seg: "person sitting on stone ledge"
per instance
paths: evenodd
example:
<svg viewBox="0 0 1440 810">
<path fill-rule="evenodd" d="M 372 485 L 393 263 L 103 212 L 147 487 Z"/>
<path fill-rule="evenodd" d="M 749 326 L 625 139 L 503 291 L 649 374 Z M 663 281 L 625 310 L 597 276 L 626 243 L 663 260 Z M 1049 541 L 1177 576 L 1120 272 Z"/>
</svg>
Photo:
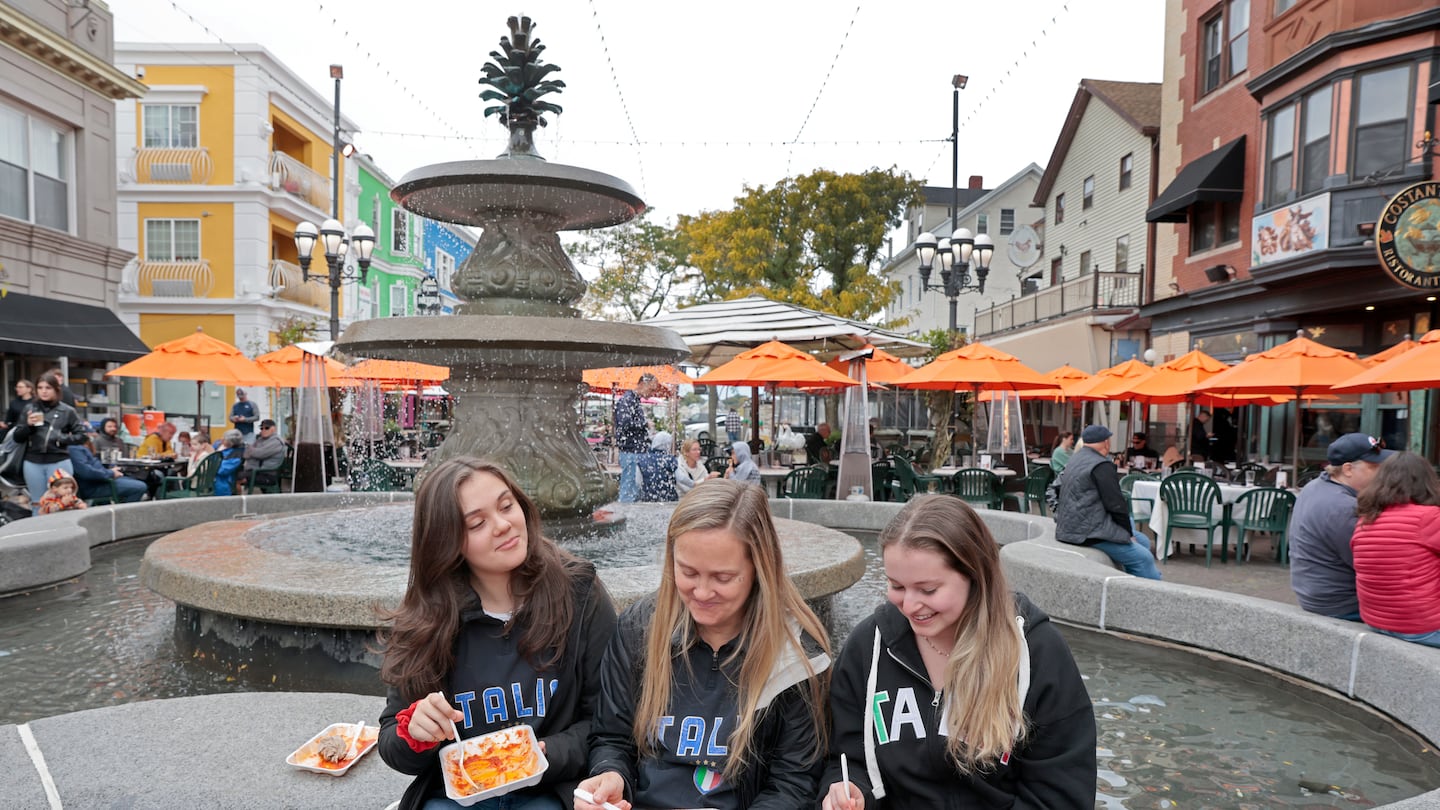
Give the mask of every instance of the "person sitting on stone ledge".
<svg viewBox="0 0 1440 810">
<path fill-rule="evenodd" d="M 1120 487 L 1117 469 L 1109 454 L 1111 431 L 1102 425 L 1089 425 L 1081 433 L 1081 446 L 1070 459 L 1059 479 L 1060 496 L 1056 510 L 1056 539 L 1065 543 L 1090 546 L 1102 551 L 1132 575 L 1159 580 L 1161 576 L 1148 541 L 1136 532 L 1130 518 L 1128 506 Z"/>
<path fill-rule="evenodd" d="M 1352 538 L 1357 591 L 1362 619 L 1381 634 L 1433 647 L 1440 647 L 1440 480 L 1426 458 L 1404 451 L 1380 466 L 1371 484 L 1357 497 L 1358 526 Z"/>
</svg>

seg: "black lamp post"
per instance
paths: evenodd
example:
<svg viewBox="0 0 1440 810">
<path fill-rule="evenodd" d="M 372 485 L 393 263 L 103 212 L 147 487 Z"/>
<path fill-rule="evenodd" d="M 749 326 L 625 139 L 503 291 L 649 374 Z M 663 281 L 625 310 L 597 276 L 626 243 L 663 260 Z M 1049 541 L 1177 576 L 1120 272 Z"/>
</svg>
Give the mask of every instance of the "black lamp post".
<svg viewBox="0 0 1440 810">
<path fill-rule="evenodd" d="M 967 84 L 968 76 L 956 74 L 952 80 L 952 180 L 951 237 L 938 240 L 934 233 L 924 232 L 917 237 L 915 244 L 919 265 L 922 292 L 929 290 L 942 291 L 949 300 L 949 328 L 952 333 L 957 330 L 957 298 L 962 292 L 974 290 L 983 294 L 994 246 L 993 241 L 987 234 L 974 235 L 967 229 L 958 227 L 959 202 L 958 165 L 959 93 Z M 930 276 L 937 254 L 941 265 L 942 285 L 931 285 Z M 973 257 L 975 264 L 975 283 L 971 284 L 970 267 Z"/>
<path fill-rule="evenodd" d="M 357 224 L 348 238 L 338 219 L 326 219 L 318 228 L 312 222 L 304 221 L 297 224 L 294 236 L 299 260 L 305 279 L 326 281 L 331 289 L 329 330 L 331 341 L 339 338 L 339 290 L 344 283 L 355 281 L 364 284 L 371 260 L 375 239 L 373 230 L 363 223 Z M 328 269 L 328 274 L 312 274 L 308 272 L 317 237 L 321 240 Z M 353 241 L 359 270 L 357 275 L 345 271 L 344 260 Z"/>
<path fill-rule="evenodd" d="M 441 297 L 438 283 L 434 277 L 426 276 L 419 284 L 416 299 L 417 308 L 422 315 L 438 315 L 441 310 Z"/>
</svg>

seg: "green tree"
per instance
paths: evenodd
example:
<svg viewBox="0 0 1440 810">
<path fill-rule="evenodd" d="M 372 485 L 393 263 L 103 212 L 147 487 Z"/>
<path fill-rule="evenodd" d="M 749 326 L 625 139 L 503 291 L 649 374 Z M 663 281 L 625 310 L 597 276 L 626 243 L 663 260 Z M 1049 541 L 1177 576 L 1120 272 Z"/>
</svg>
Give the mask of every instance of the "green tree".
<svg viewBox="0 0 1440 810">
<path fill-rule="evenodd" d="M 900 289 L 874 272 L 887 234 L 901 223 L 907 209 L 921 201 L 922 183 L 893 168 L 886 170 L 875 169 L 859 174 L 840 174 L 826 169 L 782 180 L 773 187 L 747 187 L 732 210 L 680 217 L 675 230 L 691 248 L 688 262 L 698 270 L 696 298 L 700 300 L 724 300 L 754 293 L 851 318 L 866 319 L 880 312 Z"/>
<path fill-rule="evenodd" d="M 633 322 L 659 315 L 673 297 L 675 287 L 689 277 L 691 271 L 685 264 L 683 241 L 674 229 L 651 221 L 652 210 L 622 226 L 589 232 L 587 239 L 571 246 L 570 251 L 579 263 L 600 267 L 599 276 L 590 285 L 579 307 L 589 317 L 605 318 L 618 316 Z"/>
</svg>

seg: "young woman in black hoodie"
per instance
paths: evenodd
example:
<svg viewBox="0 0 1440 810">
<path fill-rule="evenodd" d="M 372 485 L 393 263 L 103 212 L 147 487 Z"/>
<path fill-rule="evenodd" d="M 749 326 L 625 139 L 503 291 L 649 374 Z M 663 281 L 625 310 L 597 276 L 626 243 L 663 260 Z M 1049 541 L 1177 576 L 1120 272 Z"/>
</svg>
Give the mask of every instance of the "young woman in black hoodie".
<svg viewBox="0 0 1440 810">
<path fill-rule="evenodd" d="M 599 691 L 598 664 L 615 627 L 615 610 L 592 565 L 569 554 L 542 535 L 538 509 L 501 467 L 475 458 L 458 457 L 443 462 L 427 475 L 416 494 L 409 582 L 391 629 L 382 636 L 386 653 L 380 677 L 390 686 L 379 738 L 380 755 L 393 769 L 416 776 L 401 801 L 402 810 L 456 806 L 446 797 L 437 746 L 453 738 L 451 720 L 465 739 L 523 723 L 533 727 L 550 765 L 539 785 L 482 802 L 474 807 L 556 810 L 570 806 L 575 782 L 585 774 L 592 707 Z"/>
<path fill-rule="evenodd" d="M 719 808 L 723 810 L 789 810 L 813 803 L 818 771 L 825 750 L 824 687 L 830 660 L 825 630 L 785 572 L 778 539 L 763 488 L 722 478 L 691 489 L 678 503 L 668 528 L 658 593 L 627 608 L 604 659 L 601 698 L 597 706 L 591 740 L 591 777 L 580 784 L 593 800 L 576 797 L 574 810 L 599 810 L 605 801 L 622 808 Z"/>
<path fill-rule="evenodd" d="M 834 726 L 830 760 L 822 781 L 822 810 L 893 808 L 1088 808 L 1094 805 L 1096 786 L 1096 729 L 1090 700 L 1068 647 L 1046 615 L 1021 594 L 1010 591 L 1000 566 L 998 544 L 973 509 L 957 498 L 942 495 L 914 498 L 881 533 L 880 542 L 888 585 L 888 602 L 856 626 L 842 650 L 832 682 L 831 705 Z M 841 754 L 848 758 L 848 783 L 842 777 Z"/>
</svg>

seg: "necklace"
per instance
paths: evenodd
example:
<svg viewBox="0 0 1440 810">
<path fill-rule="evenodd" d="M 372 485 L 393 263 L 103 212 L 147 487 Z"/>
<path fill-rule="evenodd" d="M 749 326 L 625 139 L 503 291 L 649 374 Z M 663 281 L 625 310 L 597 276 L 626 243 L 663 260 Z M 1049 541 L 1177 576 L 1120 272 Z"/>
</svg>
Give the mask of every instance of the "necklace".
<svg viewBox="0 0 1440 810">
<path fill-rule="evenodd" d="M 921 636 L 922 639 L 934 652 L 947 659 L 950 657 L 950 653 L 953 652 L 953 645 L 950 651 L 946 651 L 942 650 L 934 644 L 928 636 Z"/>
</svg>

